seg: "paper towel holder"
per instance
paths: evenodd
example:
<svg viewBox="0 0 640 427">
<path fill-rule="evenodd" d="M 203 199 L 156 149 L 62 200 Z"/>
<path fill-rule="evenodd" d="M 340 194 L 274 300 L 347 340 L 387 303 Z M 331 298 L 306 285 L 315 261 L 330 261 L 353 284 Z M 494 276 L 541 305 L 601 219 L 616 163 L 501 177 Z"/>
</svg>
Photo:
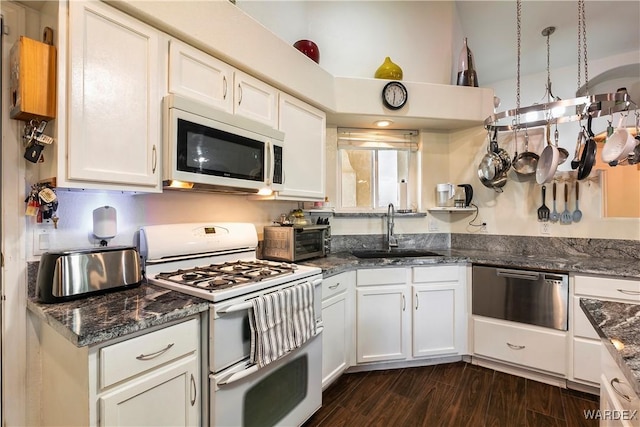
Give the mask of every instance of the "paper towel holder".
<svg viewBox="0 0 640 427">
<path fill-rule="evenodd" d="M 100 239 L 100 246 L 108 246 L 108 239 L 111 239 L 117 235 L 117 212 L 115 208 L 110 206 L 103 206 L 93 210 L 93 235 L 98 239 Z"/>
</svg>

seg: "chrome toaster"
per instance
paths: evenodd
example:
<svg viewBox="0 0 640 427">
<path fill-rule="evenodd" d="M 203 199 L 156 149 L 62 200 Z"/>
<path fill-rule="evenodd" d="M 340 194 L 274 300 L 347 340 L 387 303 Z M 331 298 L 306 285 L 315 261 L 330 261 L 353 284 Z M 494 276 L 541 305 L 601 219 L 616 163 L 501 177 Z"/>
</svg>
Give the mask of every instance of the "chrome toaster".
<svg viewBox="0 0 640 427">
<path fill-rule="evenodd" d="M 109 291 L 138 286 L 142 279 L 140 257 L 135 247 L 119 247 L 87 249 L 42 253 L 38 271 L 36 297 L 40 302 L 49 303 L 60 302 Z"/>
</svg>

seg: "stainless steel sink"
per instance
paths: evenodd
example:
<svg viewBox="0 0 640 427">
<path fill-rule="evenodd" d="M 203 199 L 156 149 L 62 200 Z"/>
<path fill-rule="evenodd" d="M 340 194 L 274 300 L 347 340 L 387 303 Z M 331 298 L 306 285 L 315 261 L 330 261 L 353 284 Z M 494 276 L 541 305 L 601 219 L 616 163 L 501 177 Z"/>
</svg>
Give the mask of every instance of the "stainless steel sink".
<svg viewBox="0 0 640 427">
<path fill-rule="evenodd" d="M 398 249 L 386 250 L 382 249 L 380 250 L 361 250 L 352 252 L 353 255 L 359 258 L 390 258 L 413 257 L 440 257 L 445 255 L 430 251 L 421 249 Z"/>
</svg>

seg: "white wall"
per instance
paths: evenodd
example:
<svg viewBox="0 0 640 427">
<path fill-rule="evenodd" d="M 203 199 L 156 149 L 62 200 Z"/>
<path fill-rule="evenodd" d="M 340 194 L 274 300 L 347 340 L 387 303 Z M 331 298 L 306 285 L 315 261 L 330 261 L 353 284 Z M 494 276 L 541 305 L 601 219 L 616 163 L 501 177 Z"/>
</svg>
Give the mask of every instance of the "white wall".
<svg viewBox="0 0 640 427">
<path fill-rule="evenodd" d="M 431 1 L 413 2 L 409 1 L 253 1 L 237 0 L 236 5 L 258 20 L 281 38 L 291 44 L 300 39 L 311 39 L 318 45 L 320 53 L 320 66 L 335 76 L 362 77 L 371 78 L 387 56 L 403 69 L 403 80 L 421 82 L 448 84 L 451 80 L 451 60 L 452 30 L 455 6 L 453 2 Z M 456 52 L 462 47 L 458 46 Z"/>
</svg>

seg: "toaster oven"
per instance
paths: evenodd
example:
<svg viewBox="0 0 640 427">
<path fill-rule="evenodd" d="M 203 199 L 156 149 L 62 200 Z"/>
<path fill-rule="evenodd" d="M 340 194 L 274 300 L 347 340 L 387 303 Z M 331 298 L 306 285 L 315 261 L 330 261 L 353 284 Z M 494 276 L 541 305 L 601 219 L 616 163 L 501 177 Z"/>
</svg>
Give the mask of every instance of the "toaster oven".
<svg viewBox="0 0 640 427">
<path fill-rule="evenodd" d="M 262 258 L 277 261 L 295 262 L 307 259 L 326 256 L 330 250 L 330 225 L 322 225 L 288 226 L 264 226 L 264 237 L 262 251 Z"/>
</svg>

